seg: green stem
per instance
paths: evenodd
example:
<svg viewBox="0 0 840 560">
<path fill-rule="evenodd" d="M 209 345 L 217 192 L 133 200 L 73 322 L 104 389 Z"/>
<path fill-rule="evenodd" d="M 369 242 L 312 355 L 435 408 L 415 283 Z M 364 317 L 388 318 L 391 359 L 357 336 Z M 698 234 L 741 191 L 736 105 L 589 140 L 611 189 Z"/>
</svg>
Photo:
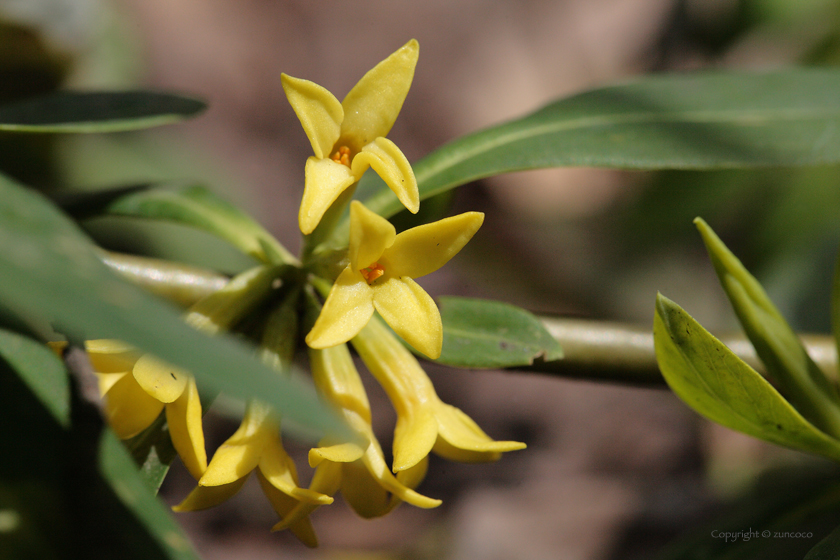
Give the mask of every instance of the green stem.
<svg viewBox="0 0 840 560">
<path fill-rule="evenodd" d="M 230 281 L 227 276 L 208 270 L 163 260 L 102 251 L 101 257 L 104 264 L 137 285 L 184 307 L 191 305 L 206 296 L 223 288 Z"/>
<path fill-rule="evenodd" d="M 624 323 L 544 317 L 540 319 L 564 350 L 564 359 L 551 362 L 537 362 L 531 366 L 517 369 L 523 371 L 595 381 L 603 381 L 652 386 L 665 386 L 657 365 L 651 326 Z M 158 294 L 176 301 L 186 306 L 219 289 L 229 280 L 226 276 L 210 271 L 170 262 L 111 253 L 103 254 L 104 262 L 134 282 Z M 807 334 L 800 336 L 810 356 L 835 385 L 838 379 L 837 350 L 832 336 Z M 715 335 L 737 355 L 762 374 L 764 370 L 747 338 L 738 332 Z M 331 286 L 326 280 L 311 278 L 324 298 Z"/>
<path fill-rule="evenodd" d="M 654 350 L 652 330 L 647 326 L 613 322 L 541 317 L 542 323 L 563 348 L 564 359 L 551 362 L 537 362 L 531 366 L 517 369 L 565 377 L 645 385 L 664 385 L 664 380 L 659 371 Z M 836 385 L 838 378 L 837 353 L 833 337 L 828 335 L 807 334 L 799 336 L 809 355 L 832 382 Z M 716 337 L 752 367 L 762 373 L 766 372 L 748 339 L 742 333 L 717 333 Z"/>
</svg>

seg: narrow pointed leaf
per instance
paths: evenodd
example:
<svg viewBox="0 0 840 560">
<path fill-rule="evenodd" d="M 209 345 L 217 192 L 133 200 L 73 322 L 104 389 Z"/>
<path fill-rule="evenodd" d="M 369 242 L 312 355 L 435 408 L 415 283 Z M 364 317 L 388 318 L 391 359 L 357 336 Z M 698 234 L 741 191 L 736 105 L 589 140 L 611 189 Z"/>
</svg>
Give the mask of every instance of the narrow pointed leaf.
<svg viewBox="0 0 840 560">
<path fill-rule="evenodd" d="M 498 368 L 531 365 L 537 357 L 547 362 L 562 358 L 562 348 L 536 317 L 523 309 L 506 303 L 459 297 L 442 297 L 439 302 L 443 326 L 443 347 L 441 356 L 435 361 L 453 366 L 479 368 Z"/>
<path fill-rule="evenodd" d="M 180 187 L 147 189 L 128 193 L 113 200 L 102 211 L 107 214 L 169 221 L 204 230 L 226 240 L 244 252 L 263 262 L 293 262 L 294 258 L 258 223 L 237 207 L 201 185 L 187 185 Z"/>
<path fill-rule="evenodd" d="M 452 141 L 413 165 L 422 199 L 481 178 L 519 170 L 564 166 L 582 166 L 636 169 L 707 169 L 813 165 L 840 162 L 840 97 L 834 94 L 840 87 L 840 69 L 804 69 L 800 68 L 764 73 L 726 73 L 714 72 L 643 77 L 628 83 L 595 89 L 562 99 L 520 119 L 487 128 Z M 360 184 L 359 197 L 370 209 L 387 218 L 403 208 L 376 175 L 368 173 Z"/>
<path fill-rule="evenodd" d="M 59 424 L 66 427 L 69 422 L 69 381 L 63 364 L 53 351 L 45 345 L 10 331 L 0 329 L 0 358 L 12 366 Z"/>
<path fill-rule="evenodd" d="M 143 527 L 161 551 L 159 558 L 171 560 L 200 560 L 192 546 L 163 503 L 157 499 L 152 489 L 144 479 L 128 452 L 113 432 L 106 429 L 102 435 L 99 451 L 99 467 L 103 478 L 111 487 L 118 498 L 134 517 L 136 523 Z"/>
<path fill-rule="evenodd" d="M 835 346 L 840 353 L 840 256 L 839 254 L 835 265 L 834 276 L 832 281 L 831 304 L 831 317 L 832 329 L 835 342 Z"/>
<path fill-rule="evenodd" d="M 166 415 L 162 414 L 148 428 L 136 436 L 123 442 L 129 451 L 146 483 L 149 487 L 156 491 L 160 488 L 173 460 L 177 457 L 177 453 L 173 445 L 166 426 Z"/>
<path fill-rule="evenodd" d="M 279 376 L 256 360 L 249 349 L 227 336 L 208 337 L 187 326 L 176 310 L 111 273 L 97 257 L 93 246 L 75 225 L 39 195 L 14 183 L 8 178 L 0 177 L 0 197 L 4 202 L 0 210 L 0 301 L 20 316 L 49 320 L 60 330 L 89 339 L 106 337 L 120 339 L 193 373 L 202 387 L 244 399 L 256 397 L 281 411 L 284 417 L 319 431 L 343 430 L 342 425 L 318 400 L 311 387 Z"/>
<path fill-rule="evenodd" d="M 766 368 L 770 378 L 778 383 L 782 391 L 802 414 L 821 429 L 836 437 L 840 437 L 840 398 L 836 389 L 810 357 L 801 341 L 769 298 L 760 284 L 746 269 L 702 219 L 694 220 L 701 234 L 721 283 L 746 334 Z"/>
<path fill-rule="evenodd" d="M 143 91 L 103 92 L 84 92 L 62 91 L 36 98 L 0 106 L 0 131 L 39 133 L 94 133 L 123 131 L 149 128 L 172 123 L 196 116 L 207 108 L 203 101 L 173 94 Z"/>
<path fill-rule="evenodd" d="M 658 294 L 654 324 L 654 340 L 658 364 L 666 381 L 675 394 L 694 410 L 714 422 L 763 440 L 840 461 L 840 442 L 821 431 L 803 417 L 760 375 L 715 338 L 677 305 L 663 296 Z"/>
<path fill-rule="evenodd" d="M 6 523 L 0 542 L 4 557 L 23 558 L 119 557 L 129 560 L 198 560 L 191 546 L 162 503 L 158 501 L 115 435 L 103 425 L 95 410 L 79 399 L 74 400 L 71 423 L 70 394 L 67 375 L 61 362 L 47 346 L 9 331 L 0 331 L 0 439 L 5 453 L 0 470 L 0 486 Z"/>
</svg>

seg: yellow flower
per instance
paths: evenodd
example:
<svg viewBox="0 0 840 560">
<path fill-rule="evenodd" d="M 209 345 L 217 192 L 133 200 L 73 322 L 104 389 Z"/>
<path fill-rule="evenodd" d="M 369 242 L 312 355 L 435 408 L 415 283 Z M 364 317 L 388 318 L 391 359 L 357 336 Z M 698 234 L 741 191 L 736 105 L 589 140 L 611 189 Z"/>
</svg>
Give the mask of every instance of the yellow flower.
<svg viewBox="0 0 840 560">
<path fill-rule="evenodd" d="M 423 496 L 413 490 L 424 478 L 427 466 L 425 461 L 395 477 L 388 468 L 380 445 L 372 431 L 370 406 L 363 386 L 346 344 L 323 350 L 309 349 L 313 379 L 321 395 L 341 413 L 347 423 L 363 443 L 345 442 L 312 449 L 309 454 L 310 466 L 317 468 L 310 489 L 331 495 L 340 490 L 345 499 L 360 516 L 367 518 L 383 516 L 403 501 L 422 508 L 436 508 L 442 501 Z M 316 504 L 301 503 L 272 529 L 279 530 L 291 527 L 317 508 Z"/>
<path fill-rule="evenodd" d="M 100 393 L 105 399 L 104 413 L 109 424 L 121 440 L 133 437 L 150 426 L 165 408 L 169 432 L 174 446 L 188 470 L 197 479 L 201 477 L 207 466 L 207 461 L 202 428 L 202 410 L 195 382 L 191 375 L 119 341 L 104 339 L 85 341 L 85 347 L 99 382 Z M 49 343 L 59 354 L 67 343 Z"/>
<path fill-rule="evenodd" d="M 433 359 L 440 356 L 442 345 L 442 326 L 439 310 L 430 296 L 413 279 L 435 271 L 447 262 L 472 238 L 483 222 L 484 214 L 476 212 L 469 212 L 406 230 L 398 235 L 391 223 L 367 209 L 361 202 L 352 201 L 350 211 L 349 263 L 338 277 L 313 328 L 305 339 L 311 348 L 326 348 L 346 342 L 358 334 L 368 322 L 376 310 L 399 336 L 420 352 Z"/>
<path fill-rule="evenodd" d="M 100 393 L 105 399 L 104 411 L 108 422 L 120 438 L 125 439 L 132 437 L 149 427 L 165 408 L 169 433 L 175 448 L 190 473 L 199 480 L 208 466 L 202 427 L 202 409 L 196 385 L 192 375 L 120 341 L 104 339 L 87 341 L 85 346 L 93 368 L 98 377 Z M 283 270 L 282 266 L 263 265 L 255 267 L 236 276 L 223 288 L 195 303 L 186 313 L 185 322 L 206 333 L 214 334 L 233 325 L 272 293 L 274 281 Z M 67 343 L 50 343 L 56 352 L 62 352 Z"/>
<path fill-rule="evenodd" d="M 334 498 L 315 491 L 298 487 L 298 477 L 294 463 L 285 451 L 280 440 L 278 423 L 266 406 L 253 400 L 249 405 L 238 430 L 217 450 L 196 487 L 181 504 L 174 507 L 175 511 L 193 511 L 213 507 L 227 500 L 241 489 L 251 472 L 257 469 L 261 485 L 270 502 L 280 516 L 285 516 L 299 503 L 309 503 L 317 506 L 332 503 Z M 315 546 L 317 541 L 308 519 L 298 519 L 291 529 L 306 545 Z"/>
<path fill-rule="evenodd" d="M 397 146 L 385 137 L 393 125 L 411 85 L 420 47 L 416 40 L 411 40 L 367 73 L 340 103 L 327 89 L 312 82 L 282 75 L 283 88 L 310 141 L 315 155 L 308 158 L 305 169 L 305 186 L 299 214 L 300 229 L 306 235 L 313 231 L 326 211 L 343 191 L 358 181 L 369 167 L 373 167 L 409 211 L 416 213 L 419 207 L 419 195 L 415 176 L 407 159 Z"/>
<path fill-rule="evenodd" d="M 412 468 L 424 460 L 430 451 L 450 460 L 462 462 L 481 462 L 497 460 L 502 452 L 523 449 L 526 444 L 512 441 L 494 441 L 481 430 L 474 421 L 458 408 L 444 403 L 438 397 L 430 380 L 415 358 L 399 341 L 395 339 L 382 322 L 374 318 L 351 342 L 368 368 L 387 393 L 397 413 L 393 447 L 394 462 L 393 469 L 397 473 Z"/>
</svg>

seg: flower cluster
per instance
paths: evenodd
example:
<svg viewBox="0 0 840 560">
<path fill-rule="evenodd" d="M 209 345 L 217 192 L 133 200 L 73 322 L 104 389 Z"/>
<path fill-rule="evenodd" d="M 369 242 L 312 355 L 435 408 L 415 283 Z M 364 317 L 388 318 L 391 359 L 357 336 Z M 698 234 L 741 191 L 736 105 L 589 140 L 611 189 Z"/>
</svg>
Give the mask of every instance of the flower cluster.
<svg viewBox="0 0 840 560">
<path fill-rule="evenodd" d="M 439 358 L 444 340 L 440 313 L 434 301 L 414 280 L 440 268 L 465 246 L 482 225 L 483 213 L 469 212 L 397 233 L 393 225 L 357 200 L 350 201 L 355 183 L 372 167 L 409 211 L 417 213 L 420 199 L 417 182 L 407 158 L 386 138 L 408 93 L 418 56 L 419 45 L 413 39 L 367 73 L 341 102 L 320 85 L 283 75 L 283 86 L 315 153 L 306 162 L 304 191 L 299 214 L 300 230 L 307 236 L 334 223 L 321 223 L 325 215 L 339 215 L 349 207 L 349 233 L 346 250 L 330 269 L 337 272 L 328 278 L 305 256 L 300 264 L 264 264 L 235 277 L 225 288 L 194 304 L 186 313 L 186 322 L 209 333 L 234 329 L 257 340 L 264 362 L 286 375 L 295 356 L 299 322 L 306 330 L 305 345 L 314 384 L 324 402 L 334 408 L 356 437 L 351 441 L 326 438 L 309 452 L 309 466 L 315 469 L 308 489 L 300 486 L 295 464 L 283 448 L 280 433 L 281 415 L 256 399 L 249 403 L 238 430 L 207 459 L 201 422 L 202 406 L 193 376 L 115 340 L 93 340 L 85 344 L 105 401 L 105 416 L 120 438 L 130 438 L 151 427 L 163 410 L 174 447 L 198 485 L 174 510 L 189 511 L 216 506 L 236 494 L 253 471 L 280 519 L 273 529 L 289 529 L 309 547 L 318 543 L 308 515 L 323 505 L 331 504 L 338 491 L 361 517 L 383 516 L 402 502 L 427 509 L 442 503 L 415 490 L 425 476 L 430 452 L 454 461 L 477 462 L 498 460 L 502 452 L 525 448 L 524 443 L 492 440 L 462 411 L 441 401 L 417 359 L 399 339 L 430 359 Z M 397 414 L 391 467 L 371 426 L 372 412 L 348 343 L 386 392 Z"/>
</svg>

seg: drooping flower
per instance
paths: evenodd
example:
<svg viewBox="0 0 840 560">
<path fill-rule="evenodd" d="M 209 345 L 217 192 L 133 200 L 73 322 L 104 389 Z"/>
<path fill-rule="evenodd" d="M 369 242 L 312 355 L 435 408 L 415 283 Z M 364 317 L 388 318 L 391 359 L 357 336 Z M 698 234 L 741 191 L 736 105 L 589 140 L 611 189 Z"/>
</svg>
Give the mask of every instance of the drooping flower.
<svg viewBox="0 0 840 560">
<path fill-rule="evenodd" d="M 299 214 L 300 229 L 306 235 L 313 231 L 326 211 L 342 192 L 359 180 L 370 166 L 375 170 L 409 211 L 416 213 L 419 207 L 419 194 L 416 180 L 408 160 L 397 146 L 385 137 L 395 122 L 412 82 L 419 51 L 417 40 L 411 40 L 368 72 L 340 103 L 327 89 L 309 81 L 282 75 L 282 84 L 288 99 L 298 117 L 313 148 L 314 156 L 308 158 L 305 169 L 305 186 Z"/>
<path fill-rule="evenodd" d="M 495 441 L 482 431 L 476 423 L 460 409 L 442 402 L 436 393 L 431 381 L 416 359 L 388 330 L 380 320 L 373 318 L 361 332 L 352 339 L 352 343 L 367 367 L 385 390 L 397 413 L 397 418 L 393 446 L 394 463 L 393 470 L 398 473 L 411 468 L 424 461 L 430 451 L 450 460 L 462 462 L 485 462 L 498 460 L 503 452 L 524 449 L 525 443 L 510 441 Z"/>
<path fill-rule="evenodd" d="M 85 347 L 99 382 L 100 394 L 105 398 L 104 413 L 109 424 L 121 440 L 131 438 L 149 427 L 165 408 L 169 432 L 173 445 L 190 473 L 196 478 L 200 478 L 207 466 L 207 462 L 202 425 L 202 410 L 196 385 L 192 376 L 185 372 L 117 340 L 86 340 Z M 60 353 L 67 343 L 51 343 L 52 348 Z"/>
<path fill-rule="evenodd" d="M 190 473 L 199 480 L 208 466 L 202 426 L 202 409 L 196 384 L 192 375 L 118 340 L 103 339 L 86 341 L 85 347 L 99 382 L 100 393 L 104 399 L 104 413 L 109 424 L 120 438 L 127 439 L 138 434 L 150 426 L 165 408 L 169 434 L 176 450 Z M 248 270 L 231 279 L 222 289 L 203 298 L 188 309 L 184 320 L 193 327 L 210 334 L 229 328 L 257 306 L 273 289 L 274 281 L 283 270 L 283 266 L 263 265 Z M 67 343 L 50 343 L 57 352 L 62 352 Z"/>
<path fill-rule="evenodd" d="M 183 502 L 172 509 L 179 512 L 205 509 L 221 504 L 239 491 L 252 471 L 256 470 L 265 494 L 278 514 L 283 517 L 301 502 L 317 506 L 333 503 L 333 498 L 316 491 L 299 487 L 297 471 L 293 461 L 284 450 L 279 434 L 279 425 L 267 406 L 253 400 L 248 406 L 239 428 L 215 453 L 198 484 Z M 308 519 L 299 518 L 290 528 L 307 545 L 314 546 L 318 543 Z"/>
<path fill-rule="evenodd" d="M 360 442 L 322 442 L 322 446 L 309 451 L 309 464 L 317 469 L 309 489 L 331 495 L 341 491 L 345 499 L 360 516 L 366 518 L 378 517 L 386 514 L 403 501 L 422 508 L 436 508 L 442 501 L 423 496 L 413 490 L 425 477 L 427 462 L 423 461 L 395 477 L 388 468 L 380 445 L 372 431 L 370 407 L 364 388 L 346 345 L 342 344 L 325 350 L 310 349 L 309 354 L 313 379 L 321 395 L 338 410 L 349 426 L 358 436 Z M 316 504 L 302 502 L 273 528 L 279 530 L 292 527 L 317 508 Z"/>
<path fill-rule="evenodd" d="M 414 280 L 438 269 L 458 253 L 477 231 L 483 222 L 484 214 L 477 212 L 469 212 L 406 230 L 398 235 L 390 222 L 369 210 L 361 202 L 353 201 L 350 208 L 349 264 L 338 277 L 313 328 L 305 339 L 311 348 L 326 348 L 346 342 L 358 334 L 368 322 L 376 310 L 399 336 L 419 351 L 433 359 L 440 356 L 442 345 L 442 327 L 440 313 L 434 301 Z"/>
</svg>

